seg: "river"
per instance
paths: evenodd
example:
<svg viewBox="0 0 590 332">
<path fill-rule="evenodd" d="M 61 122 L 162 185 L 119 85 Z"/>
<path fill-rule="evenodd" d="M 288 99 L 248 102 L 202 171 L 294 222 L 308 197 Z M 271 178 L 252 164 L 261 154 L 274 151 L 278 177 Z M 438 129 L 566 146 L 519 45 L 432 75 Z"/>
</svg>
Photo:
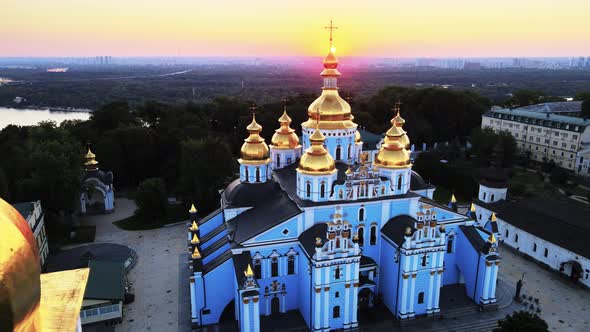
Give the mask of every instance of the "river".
<svg viewBox="0 0 590 332">
<path fill-rule="evenodd" d="M 21 126 L 34 125 L 42 121 L 54 121 L 58 124 L 65 120 L 76 120 L 74 119 L 86 120 L 90 117 L 90 113 L 85 111 L 67 112 L 51 112 L 45 109 L 20 109 L 0 107 L 0 129 L 2 129 L 8 125 L 12 124 Z"/>
</svg>

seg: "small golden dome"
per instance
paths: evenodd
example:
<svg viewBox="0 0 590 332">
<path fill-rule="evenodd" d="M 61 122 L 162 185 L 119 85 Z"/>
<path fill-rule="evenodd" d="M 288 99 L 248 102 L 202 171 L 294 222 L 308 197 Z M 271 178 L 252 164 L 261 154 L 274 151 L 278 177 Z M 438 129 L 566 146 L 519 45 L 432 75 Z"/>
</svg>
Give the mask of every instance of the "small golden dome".
<svg viewBox="0 0 590 332">
<path fill-rule="evenodd" d="M 355 142 L 358 143 L 362 143 L 362 138 L 360 132 L 357 130 L 355 133 Z"/>
<path fill-rule="evenodd" d="M 323 145 L 325 138 L 321 132 L 316 126 L 316 129 L 310 137 L 311 147 L 307 149 L 305 153 L 301 157 L 297 171 L 307 174 L 319 175 L 332 174 L 336 172 L 335 164 L 334 160 Z"/>
<path fill-rule="evenodd" d="M 386 136 L 380 150 L 376 156 L 374 162 L 374 166 L 390 168 L 403 168 L 411 166 L 410 159 L 410 154 L 401 138 L 406 135 L 404 130 L 400 127 L 394 124 L 386 133 Z"/>
<path fill-rule="evenodd" d="M 397 113 L 396 115 L 391 121 L 394 126 L 399 128 L 403 133 L 400 137 L 399 140 L 404 146 L 407 149 L 409 149 L 411 144 L 409 137 L 408 137 L 406 132 L 401 127 L 405 124 L 405 120 L 401 117 L 399 107 L 399 103 L 396 105 L 397 109 Z"/>
<path fill-rule="evenodd" d="M 11 331 L 41 331 L 42 317 L 42 311 L 40 305 L 41 294 L 40 265 L 39 253 L 34 236 L 26 220 L 8 203 L 0 198 L 0 234 L 2 234 L 2 241 L 0 241 L 0 296 L 1 310 L 0 315 L 4 316 L 0 321 L 0 329 Z"/>
<path fill-rule="evenodd" d="M 85 154 L 85 159 L 84 166 L 87 166 L 87 170 L 89 168 L 94 168 L 97 164 L 98 166 L 98 161 L 96 161 L 95 157 L 96 157 L 94 153 L 93 154 L 89 147 L 86 156 Z"/>
<path fill-rule="evenodd" d="M 246 128 L 249 133 L 249 137 L 244 140 L 244 143 L 241 148 L 241 157 L 240 162 L 257 162 L 266 161 L 269 157 L 269 149 L 263 138 L 259 134 L 262 128 L 255 120 L 255 115 L 253 114 L 252 122 Z"/>
<path fill-rule="evenodd" d="M 299 139 L 294 130 L 290 128 L 291 118 L 287 114 L 285 110 L 282 116 L 279 118 L 280 128 L 276 130 L 271 140 L 271 144 L 274 148 L 285 149 L 293 149 L 299 147 Z"/>
</svg>

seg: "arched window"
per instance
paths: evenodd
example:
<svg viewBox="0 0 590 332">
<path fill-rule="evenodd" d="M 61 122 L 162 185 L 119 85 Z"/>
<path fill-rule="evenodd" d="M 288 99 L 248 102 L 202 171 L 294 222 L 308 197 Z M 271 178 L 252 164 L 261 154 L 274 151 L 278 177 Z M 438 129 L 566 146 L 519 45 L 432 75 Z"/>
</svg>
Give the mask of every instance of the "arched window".
<svg viewBox="0 0 590 332">
<path fill-rule="evenodd" d="M 358 230 L 358 242 L 359 246 L 364 246 L 364 227 L 359 227 Z"/>
<path fill-rule="evenodd" d="M 453 237 L 449 237 L 447 241 L 447 253 L 452 253 L 453 251 L 453 243 L 454 239 Z"/>
<path fill-rule="evenodd" d="M 260 279 L 262 277 L 261 274 L 261 260 L 258 259 L 254 261 L 254 274 L 256 279 Z"/>
<path fill-rule="evenodd" d="M 509 235 L 509 231 L 507 228 L 505 231 L 505 236 L 507 239 Z"/>
<path fill-rule="evenodd" d="M 374 224 L 370 229 L 370 245 L 375 245 L 377 241 L 377 237 L 376 232 L 377 232 L 377 228 Z"/>
<path fill-rule="evenodd" d="M 277 277 L 279 273 L 278 270 L 279 270 L 278 265 L 278 259 L 277 257 L 273 257 L 271 261 L 271 276 L 273 277 Z"/>
<path fill-rule="evenodd" d="M 536 243 L 533 243 L 533 251 L 536 252 L 537 251 L 537 247 Z"/>
<path fill-rule="evenodd" d="M 425 267 L 426 265 L 427 267 L 427 255 L 425 255 L 422 257 L 421 266 Z"/>
<path fill-rule="evenodd" d="M 418 295 L 418 304 L 420 304 L 424 303 L 424 292 L 420 292 Z"/>
<path fill-rule="evenodd" d="M 486 192 L 484 192 L 483 195 L 483 200 L 487 199 L 486 198 Z"/>
<path fill-rule="evenodd" d="M 338 195 L 339 199 L 343 199 L 343 190 L 341 189 L 340 188 L 339 193 Z"/>
<path fill-rule="evenodd" d="M 323 198 L 325 197 L 325 182 L 322 181 L 320 185 L 320 197 Z"/>
<path fill-rule="evenodd" d="M 381 195 L 385 195 L 385 186 L 382 186 L 381 189 Z"/>
<path fill-rule="evenodd" d="M 494 199 L 494 194 L 491 194 L 491 200 L 493 203 Z"/>
<path fill-rule="evenodd" d="M 544 257 L 548 257 L 548 250 L 546 247 L 544 250 Z"/>
<path fill-rule="evenodd" d="M 290 275 L 295 274 L 295 255 L 290 255 L 288 258 L 288 274 Z"/>
<path fill-rule="evenodd" d="M 515 234 L 515 242 L 518 242 L 518 234 Z"/>
<path fill-rule="evenodd" d="M 341 159 L 341 147 L 339 144 L 336 149 L 336 155 L 335 153 L 336 158 L 334 159 L 339 160 Z"/>
<path fill-rule="evenodd" d="M 352 144 L 349 144 L 348 147 L 348 159 L 352 159 Z"/>
<path fill-rule="evenodd" d="M 309 181 L 307 182 L 306 183 L 306 197 L 310 197 L 311 191 L 311 185 Z"/>
<path fill-rule="evenodd" d="M 358 216 L 358 220 L 360 221 L 364 221 L 365 219 L 365 211 L 364 207 L 362 207 L 359 209 Z"/>
<path fill-rule="evenodd" d="M 398 178 L 397 183 L 397 190 L 401 190 L 402 186 L 402 176 L 401 174 Z"/>
<path fill-rule="evenodd" d="M 281 164 L 280 158 L 280 154 L 277 154 L 276 157 L 276 167 L 279 168 Z"/>
<path fill-rule="evenodd" d="M 260 171 L 259 167 L 256 167 L 256 182 L 260 182 Z"/>
<path fill-rule="evenodd" d="M 340 279 L 341 277 L 342 272 L 340 267 L 338 265 L 335 269 L 335 279 Z"/>
<path fill-rule="evenodd" d="M 249 182 L 249 172 L 248 167 L 246 167 L 244 168 L 245 172 L 245 181 L 248 182 Z"/>
</svg>

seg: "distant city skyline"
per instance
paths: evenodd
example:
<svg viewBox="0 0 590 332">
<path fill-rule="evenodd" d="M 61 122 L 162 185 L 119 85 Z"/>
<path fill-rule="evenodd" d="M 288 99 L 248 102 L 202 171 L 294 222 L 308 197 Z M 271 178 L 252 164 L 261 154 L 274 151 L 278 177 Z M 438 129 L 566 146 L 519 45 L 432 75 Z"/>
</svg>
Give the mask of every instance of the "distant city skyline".
<svg viewBox="0 0 590 332">
<path fill-rule="evenodd" d="M 360 7 L 357 1 L 321 2 L 307 0 L 284 2 L 264 0 L 243 2 L 235 0 L 213 1 L 169 0 L 86 1 L 56 0 L 51 2 L 42 0 L 18 1 L 9 0 L 0 6 L 0 57 L 37 56 L 73 57 L 107 55 L 115 57 L 138 56 L 299 56 L 322 55 L 327 51 L 328 32 L 322 28 L 332 19 L 339 28 L 335 33 L 335 45 L 340 56 L 386 57 L 561 57 L 590 56 L 590 43 L 586 42 L 590 31 L 590 3 L 586 0 L 564 0 L 557 3 L 551 0 L 500 0 L 493 2 L 458 0 L 439 1 L 423 0 L 412 3 L 381 0 L 365 0 Z"/>
</svg>

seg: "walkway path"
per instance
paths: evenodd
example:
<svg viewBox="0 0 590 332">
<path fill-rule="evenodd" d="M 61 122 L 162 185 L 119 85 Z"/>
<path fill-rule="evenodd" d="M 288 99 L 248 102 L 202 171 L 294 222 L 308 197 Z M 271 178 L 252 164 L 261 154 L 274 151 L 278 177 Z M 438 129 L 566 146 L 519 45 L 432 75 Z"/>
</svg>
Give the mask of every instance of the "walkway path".
<svg viewBox="0 0 590 332">
<path fill-rule="evenodd" d="M 134 231 L 127 231 L 117 228 L 112 222 L 131 216 L 137 208 L 132 200 L 122 198 L 118 198 L 115 212 L 111 214 L 82 217 L 80 223 L 96 225 L 96 235 L 95 242 L 117 243 L 128 246 L 137 253 L 137 263 L 128 275 L 129 281 L 133 283 L 132 291 L 135 295 L 135 301 L 127 306 L 123 323 L 115 326 L 115 331 L 190 331 L 190 316 L 188 296 L 188 278 L 186 225 L 178 225 L 150 230 Z"/>
<path fill-rule="evenodd" d="M 579 286 L 573 284 L 556 273 L 548 270 L 529 260 L 502 246 L 500 250 L 503 260 L 500 270 L 500 276 L 514 286 L 524 271 L 524 279 L 525 283 L 522 290 L 522 294 L 539 299 L 541 309 L 541 317 L 546 320 L 551 331 L 590 331 L 590 291 Z M 524 309 L 524 304 L 519 307 Z"/>
</svg>

